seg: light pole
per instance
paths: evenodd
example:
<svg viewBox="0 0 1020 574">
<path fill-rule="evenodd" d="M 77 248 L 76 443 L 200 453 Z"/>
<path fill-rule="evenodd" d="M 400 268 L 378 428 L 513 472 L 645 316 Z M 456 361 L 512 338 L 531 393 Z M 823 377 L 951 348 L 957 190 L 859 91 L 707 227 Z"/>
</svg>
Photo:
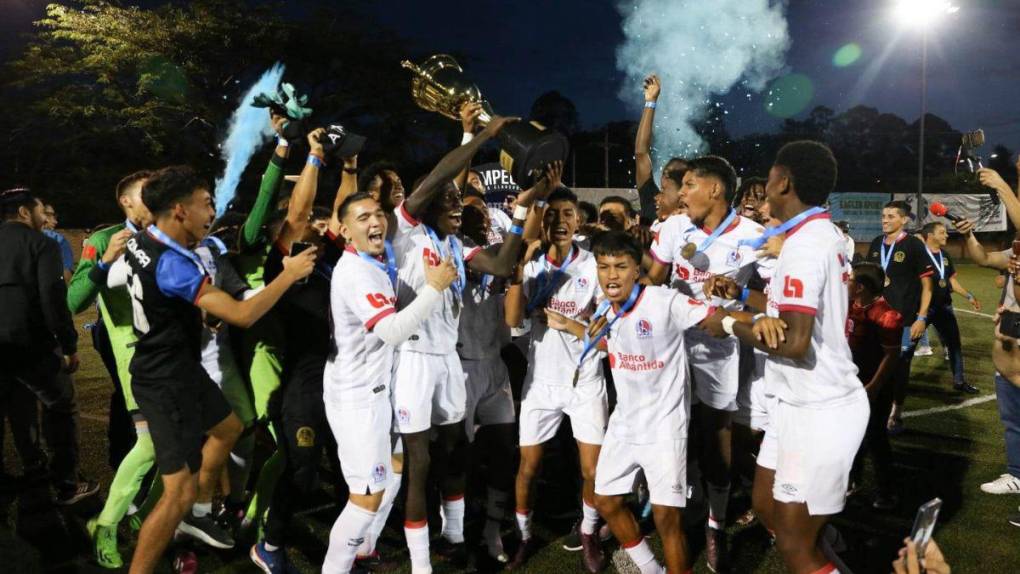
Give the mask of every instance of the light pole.
<svg viewBox="0 0 1020 574">
<path fill-rule="evenodd" d="M 947 0 L 896 0 L 894 6 L 894 15 L 904 27 L 919 27 L 922 35 L 921 88 L 921 112 L 919 120 L 918 163 L 918 173 L 916 197 L 916 204 L 918 223 L 922 223 L 924 218 L 922 211 L 925 144 L 925 119 L 927 112 L 927 67 L 928 37 L 930 28 L 938 22 L 941 17 L 956 12 L 960 9 Z"/>
</svg>

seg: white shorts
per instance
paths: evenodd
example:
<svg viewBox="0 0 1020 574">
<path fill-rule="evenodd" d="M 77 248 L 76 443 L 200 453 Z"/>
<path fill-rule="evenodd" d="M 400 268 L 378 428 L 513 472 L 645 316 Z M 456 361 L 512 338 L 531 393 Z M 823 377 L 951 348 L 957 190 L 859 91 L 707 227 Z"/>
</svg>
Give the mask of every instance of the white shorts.
<svg viewBox="0 0 1020 574">
<path fill-rule="evenodd" d="M 491 358 L 478 360 L 462 359 L 461 363 L 466 379 L 466 391 L 465 426 L 468 440 L 473 441 L 477 426 L 501 424 L 513 424 L 515 420 L 515 410 L 508 372 L 505 365 L 499 355 Z"/>
<path fill-rule="evenodd" d="M 390 431 L 392 424 L 392 407 L 386 395 L 380 395 L 376 400 L 360 406 L 342 406 L 326 400 L 325 407 L 328 422 L 338 446 L 338 453 L 344 477 L 350 492 L 357 494 L 375 494 L 387 488 L 392 472 L 391 459 L 393 448 Z"/>
<path fill-rule="evenodd" d="M 647 483 L 652 504 L 681 508 L 685 508 L 688 495 L 686 475 L 687 440 L 682 438 L 661 440 L 647 444 L 635 444 L 626 442 L 616 437 L 610 428 L 601 449 L 595 473 L 595 494 L 607 496 L 629 494 L 632 490 L 637 474 L 643 470 Z"/>
<path fill-rule="evenodd" d="M 766 384 L 764 378 L 764 370 L 767 354 L 755 352 L 752 348 L 741 345 L 739 386 L 736 399 L 737 409 L 733 414 L 733 421 L 744 426 L 756 431 L 763 431 L 767 422 L 766 404 Z"/>
<path fill-rule="evenodd" d="M 576 387 L 568 385 L 551 385 L 533 381 L 525 387 L 521 403 L 519 445 L 526 446 L 542 444 L 555 436 L 564 415 L 570 416 L 572 430 L 574 438 L 581 443 L 597 445 L 602 445 L 608 418 L 608 404 L 604 378 L 599 377 L 597 380 L 581 383 Z"/>
<path fill-rule="evenodd" d="M 832 515 L 843 511 L 851 467 L 865 433 L 870 411 L 866 394 L 862 391 L 848 403 L 832 407 L 816 408 L 799 407 L 783 402 L 776 396 L 767 402 L 769 424 L 757 460 L 758 465 L 776 471 L 772 497 L 779 502 L 806 503 L 810 515 Z"/>
<path fill-rule="evenodd" d="M 739 357 L 739 341 L 734 337 L 717 339 L 708 334 L 692 328 L 685 333 L 685 345 L 688 355 L 688 363 L 691 367 L 692 383 L 696 403 L 704 404 L 716 410 L 733 411 L 737 410 L 737 399 L 740 364 Z"/>
<path fill-rule="evenodd" d="M 395 431 L 401 434 L 408 434 L 427 430 L 433 426 L 457 423 L 464 419 L 466 401 L 465 378 L 459 357 L 455 352 L 444 355 L 438 355 L 401 350 L 395 356 L 392 398 Z"/>
</svg>

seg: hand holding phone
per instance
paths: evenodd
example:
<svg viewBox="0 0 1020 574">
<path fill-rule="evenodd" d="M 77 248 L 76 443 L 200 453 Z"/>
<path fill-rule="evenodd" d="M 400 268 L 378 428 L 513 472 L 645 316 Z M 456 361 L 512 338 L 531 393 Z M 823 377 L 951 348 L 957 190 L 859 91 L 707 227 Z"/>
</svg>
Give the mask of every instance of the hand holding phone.
<svg viewBox="0 0 1020 574">
<path fill-rule="evenodd" d="M 931 538 L 943 501 L 939 498 L 935 498 L 919 506 L 918 510 L 910 537 L 917 548 L 917 555 L 921 557 L 925 557 L 925 550 Z"/>
</svg>

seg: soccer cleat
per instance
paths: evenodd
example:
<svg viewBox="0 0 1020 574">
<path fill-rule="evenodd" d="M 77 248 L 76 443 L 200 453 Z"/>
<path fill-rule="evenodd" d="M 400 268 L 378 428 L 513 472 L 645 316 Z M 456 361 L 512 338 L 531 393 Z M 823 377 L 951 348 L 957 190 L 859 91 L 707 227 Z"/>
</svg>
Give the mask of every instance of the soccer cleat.
<svg viewBox="0 0 1020 574">
<path fill-rule="evenodd" d="M 232 508 L 225 502 L 215 514 L 214 521 L 223 529 L 228 532 L 236 534 L 240 529 L 244 516 L 244 512 L 243 508 Z"/>
<path fill-rule="evenodd" d="M 1008 520 L 1009 523 L 1014 526 L 1020 527 L 1020 509 L 1017 511 L 1009 515 Z"/>
<path fill-rule="evenodd" d="M 754 523 L 757 519 L 756 512 L 752 509 L 748 509 L 747 511 L 735 520 L 735 524 L 739 527 L 746 527 Z"/>
<path fill-rule="evenodd" d="M 953 385 L 954 390 L 960 392 L 968 394 L 977 394 L 980 390 L 966 382 L 960 382 Z"/>
<path fill-rule="evenodd" d="M 177 532 L 181 534 L 186 535 L 212 547 L 222 549 L 229 549 L 234 547 L 234 541 L 231 535 L 223 529 L 216 523 L 211 515 L 207 515 L 202 517 L 197 517 L 190 512 L 177 527 Z"/>
<path fill-rule="evenodd" d="M 578 519 L 574 524 L 570 532 L 565 536 L 562 544 L 562 548 L 567 551 L 574 552 L 582 550 L 581 535 L 580 529 L 581 519 Z M 604 543 L 608 541 L 612 535 L 607 523 L 602 522 L 602 519 L 600 518 L 601 525 L 598 530 L 599 540 Z"/>
<path fill-rule="evenodd" d="M 980 487 L 983 492 L 991 494 L 1020 494 L 1020 478 L 1008 474 L 1003 474 L 994 481 L 983 483 Z"/>
<path fill-rule="evenodd" d="M 99 490 L 100 486 L 98 482 L 89 480 L 82 480 L 73 485 L 65 487 L 58 487 L 55 503 L 62 506 L 70 506 L 83 499 L 96 494 Z"/>
<path fill-rule="evenodd" d="M 459 567 L 466 567 L 468 562 L 466 543 L 462 542 L 458 543 L 451 542 L 444 537 L 442 535 L 433 546 L 432 551 L 442 560 Z"/>
<path fill-rule="evenodd" d="M 121 568 L 124 564 L 117 547 L 117 533 L 116 526 L 107 526 L 99 525 L 97 516 L 88 520 L 86 527 L 93 544 L 93 556 L 96 563 L 103 568 L 112 569 Z"/>
<path fill-rule="evenodd" d="M 538 545 L 534 538 L 525 540 L 521 540 L 516 551 L 513 559 L 507 566 L 507 570 L 516 570 L 523 569 L 528 560 L 534 555 L 538 548 Z"/>
<path fill-rule="evenodd" d="M 387 572 L 399 568 L 400 564 L 394 561 L 384 559 L 377 549 L 368 555 L 357 555 L 355 561 L 355 565 L 366 572 Z"/>
<path fill-rule="evenodd" d="M 705 549 L 706 563 L 710 571 L 716 573 L 725 571 L 725 567 L 727 555 L 727 541 L 725 531 L 706 526 L 706 545 Z"/>
<path fill-rule="evenodd" d="M 251 561 L 263 571 L 267 574 L 286 574 L 287 570 L 287 564 L 286 553 L 282 548 L 275 551 L 270 551 L 265 549 L 264 542 L 259 542 L 251 547 L 249 554 Z"/>
<path fill-rule="evenodd" d="M 933 352 L 931 347 L 927 345 L 923 346 L 918 346 L 915 351 L 914 356 L 921 357 L 932 356 Z"/>
<path fill-rule="evenodd" d="M 597 534 L 591 534 L 589 535 L 581 533 L 580 536 L 582 547 L 582 552 L 581 556 L 583 565 L 588 572 L 595 574 L 602 571 L 605 566 L 605 557 Z"/>
</svg>

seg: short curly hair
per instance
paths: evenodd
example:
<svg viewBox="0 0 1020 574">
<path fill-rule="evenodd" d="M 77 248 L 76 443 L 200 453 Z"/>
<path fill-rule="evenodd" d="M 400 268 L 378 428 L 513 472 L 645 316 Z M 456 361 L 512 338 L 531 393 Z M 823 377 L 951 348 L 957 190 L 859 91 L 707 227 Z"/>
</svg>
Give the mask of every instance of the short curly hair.
<svg viewBox="0 0 1020 574">
<path fill-rule="evenodd" d="M 172 209 L 174 205 L 183 201 L 196 191 L 200 189 L 211 190 L 208 182 L 194 171 L 190 166 L 182 165 L 164 167 L 150 175 L 143 185 L 142 194 L 142 201 L 154 216 L 161 215 Z"/>
<path fill-rule="evenodd" d="M 781 148 L 777 154 L 774 164 L 783 167 L 788 171 L 797 197 L 805 204 L 815 206 L 823 205 L 834 188 L 837 177 L 837 162 L 829 147 L 819 142 L 810 140 L 801 140 L 788 143 Z"/>
</svg>

